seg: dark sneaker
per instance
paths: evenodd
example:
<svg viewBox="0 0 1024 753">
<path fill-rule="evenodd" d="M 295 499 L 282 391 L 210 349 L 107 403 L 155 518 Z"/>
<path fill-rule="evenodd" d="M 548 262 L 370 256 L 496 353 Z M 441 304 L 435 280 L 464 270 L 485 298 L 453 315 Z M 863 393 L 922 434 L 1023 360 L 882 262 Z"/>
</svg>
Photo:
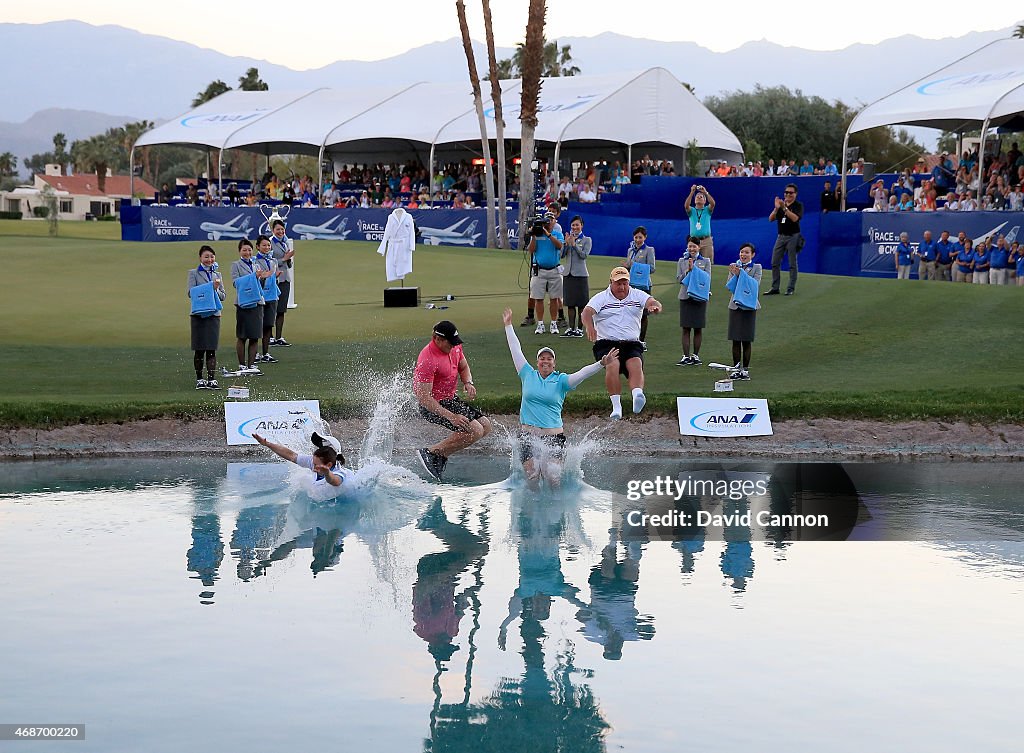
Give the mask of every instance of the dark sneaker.
<svg viewBox="0 0 1024 753">
<path fill-rule="evenodd" d="M 685 355 L 675 364 L 678 366 L 684 366 L 691 365 L 692 362 L 690 357 Z"/>
<path fill-rule="evenodd" d="M 438 455 L 425 448 L 417 449 L 417 456 L 428 475 L 436 481 L 440 482 L 446 460 Z"/>
<path fill-rule="evenodd" d="M 745 369 L 739 370 L 739 376 L 735 378 L 745 381 L 749 381 L 750 379 L 749 371 Z"/>
<path fill-rule="evenodd" d="M 265 363 L 275 363 L 279 361 L 275 357 L 268 353 L 263 356 L 261 360 Z"/>
<path fill-rule="evenodd" d="M 729 378 L 733 380 L 738 380 L 742 379 L 742 370 L 738 369 L 734 369 L 729 372 Z"/>
<path fill-rule="evenodd" d="M 203 379 L 197 379 L 195 389 L 197 390 L 208 389 L 208 384 L 207 380 Z"/>
<path fill-rule="evenodd" d="M 574 334 L 573 336 L 577 338 L 581 338 L 585 337 L 585 334 L 583 330 L 578 328 L 574 330 Z"/>
<path fill-rule="evenodd" d="M 526 316 L 519 325 L 523 327 L 534 326 L 536 322 L 535 318 L 531 316 Z"/>
<path fill-rule="evenodd" d="M 795 295 L 795 290 L 787 290 L 785 294 L 786 296 L 790 296 Z"/>
<path fill-rule="evenodd" d="M 698 366 L 702 365 L 702 361 L 696 353 L 690 359 L 690 364 L 693 365 Z"/>
<path fill-rule="evenodd" d="M 779 295 L 780 291 L 777 289 L 771 289 L 767 291 L 766 290 L 765 295 Z"/>
<path fill-rule="evenodd" d="M 560 315 L 557 319 L 557 324 L 561 327 L 566 327 L 567 325 L 567 321 L 565 317 Z"/>
<path fill-rule="evenodd" d="M 274 342 L 270 343 L 279 347 L 291 347 L 291 343 L 283 338 L 279 338 Z"/>
<path fill-rule="evenodd" d="M 640 344 L 643 352 L 647 352 L 648 351 L 648 347 L 646 341 L 640 341 Z"/>
<path fill-rule="evenodd" d="M 269 340 L 269 346 L 276 346 L 277 344 L 277 339 L 273 337 L 272 336 Z"/>
<path fill-rule="evenodd" d="M 575 330 L 570 328 L 565 330 L 561 332 L 560 337 L 565 338 L 570 338 L 575 336 Z"/>
<path fill-rule="evenodd" d="M 206 387 L 207 389 L 216 390 L 221 389 L 216 379 L 208 379 Z"/>
</svg>

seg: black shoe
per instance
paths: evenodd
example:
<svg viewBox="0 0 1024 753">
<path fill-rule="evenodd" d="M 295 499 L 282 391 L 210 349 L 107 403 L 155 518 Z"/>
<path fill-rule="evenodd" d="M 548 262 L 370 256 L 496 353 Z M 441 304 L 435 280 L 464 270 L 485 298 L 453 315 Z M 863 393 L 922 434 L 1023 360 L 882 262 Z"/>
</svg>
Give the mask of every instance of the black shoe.
<svg viewBox="0 0 1024 753">
<path fill-rule="evenodd" d="M 780 291 L 777 289 L 769 289 L 771 290 L 765 292 L 765 295 L 779 295 Z"/>
<path fill-rule="evenodd" d="M 417 456 L 428 475 L 440 483 L 446 459 L 441 456 L 436 454 L 425 448 L 422 448 L 417 451 Z"/>
<path fill-rule="evenodd" d="M 533 316 L 526 316 L 519 325 L 523 327 L 533 326 L 537 323 Z"/>
<path fill-rule="evenodd" d="M 795 290 L 787 290 L 785 294 L 786 296 L 790 296 L 795 295 Z"/>
</svg>

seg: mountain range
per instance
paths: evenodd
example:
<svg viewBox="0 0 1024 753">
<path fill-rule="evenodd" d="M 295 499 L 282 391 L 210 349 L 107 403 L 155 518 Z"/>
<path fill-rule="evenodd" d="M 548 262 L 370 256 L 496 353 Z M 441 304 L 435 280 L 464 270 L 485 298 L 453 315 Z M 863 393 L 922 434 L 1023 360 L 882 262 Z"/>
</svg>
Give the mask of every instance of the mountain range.
<svg viewBox="0 0 1024 753">
<path fill-rule="evenodd" d="M 13 122 L 0 122 L 0 152 L 11 151 L 20 157 L 52 148 L 51 135 L 60 129 L 73 141 L 133 119 L 165 120 L 188 110 L 193 97 L 215 78 L 234 86 L 248 67 L 256 67 L 272 89 L 336 88 L 421 81 L 454 82 L 467 80 L 465 58 L 459 38 L 427 44 L 379 61 L 339 61 L 320 68 L 300 71 L 254 58 L 234 57 L 187 43 L 114 26 L 93 26 L 77 20 L 38 24 L 0 24 L 0 45 L 9 60 L 27 61 L 20 75 L 6 77 L 4 117 Z M 717 53 L 690 42 L 657 42 L 608 32 L 592 37 L 562 37 L 559 44 L 571 46 L 573 59 L 585 75 L 662 66 L 691 86 L 700 98 L 732 91 L 780 85 L 852 105 L 865 104 L 995 39 L 1010 36 L 1010 29 L 936 40 L 904 35 L 874 45 L 856 44 L 837 51 L 815 51 L 763 41 L 749 42 L 729 52 Z M 486 60 L 484 44 L 475 42 L 477 61 Z M 499 48 L 498 57 L 509 57 L 513 50 Z M 103 113 L 130 113 L 118 117 Z"/>
</svg>

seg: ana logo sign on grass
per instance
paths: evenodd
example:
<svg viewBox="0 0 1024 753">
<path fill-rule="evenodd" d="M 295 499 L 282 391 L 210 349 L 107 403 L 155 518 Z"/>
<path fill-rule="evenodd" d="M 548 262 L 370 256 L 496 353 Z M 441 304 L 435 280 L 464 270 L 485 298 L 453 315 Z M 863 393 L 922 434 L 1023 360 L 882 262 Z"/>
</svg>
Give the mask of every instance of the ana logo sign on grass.
<svg viewBox="0 0 1024 753">
<path fill-rule="evenodd" d="M 315 400 L 300 401 L 268 401 L 225 403 L 225 423 L 227 444 L 233 446 L 258 444 L 252 436 L 255 432 L 272 441 L 295 447 L 307 442 L 310 434 L 320 428 L 319 402 Z"/>
<path fill-rule="evenodd" d="M 719 398 L 699 398 L 677 397 L 677 405 L 680 433 L 684 435 L 711 437 L 764 436 L 773 434 L 767 402 L 763 399 Z"/>
</svg>

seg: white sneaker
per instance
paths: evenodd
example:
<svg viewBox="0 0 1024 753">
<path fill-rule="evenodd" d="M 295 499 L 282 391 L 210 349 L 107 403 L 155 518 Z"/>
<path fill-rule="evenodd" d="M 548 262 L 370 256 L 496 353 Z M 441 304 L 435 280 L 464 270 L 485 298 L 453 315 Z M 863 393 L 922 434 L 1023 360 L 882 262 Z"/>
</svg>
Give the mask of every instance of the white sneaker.
<svg viewBox="0 0 1024 753">
<path fill-rule="evenodd" d="M 643 409 L 646 403 L 646 397 L 642 391 L 633 396 L 633 410 L 634 414 L 639 414 Z"/>
<path fill-rule="evenodd" d="M 558 335 L 559 334 L 559 330 L 558 326 L 556 322 L 552 322 L 550 325 L 550 334 L 554 335 Z"/>
<path fill-rule="evenodd" d="M 622 414 L 621 409 L 613 409 L 610 415 L 610 419 L 614 420 L 618 420 L 622 419 Z"/>
<path fill-rule="evenodd" d="M 535 334 L 545 334 L 545 325 L 543 321 L 539 321 L 537 325 L 535 330 Z"/>
</svg>

